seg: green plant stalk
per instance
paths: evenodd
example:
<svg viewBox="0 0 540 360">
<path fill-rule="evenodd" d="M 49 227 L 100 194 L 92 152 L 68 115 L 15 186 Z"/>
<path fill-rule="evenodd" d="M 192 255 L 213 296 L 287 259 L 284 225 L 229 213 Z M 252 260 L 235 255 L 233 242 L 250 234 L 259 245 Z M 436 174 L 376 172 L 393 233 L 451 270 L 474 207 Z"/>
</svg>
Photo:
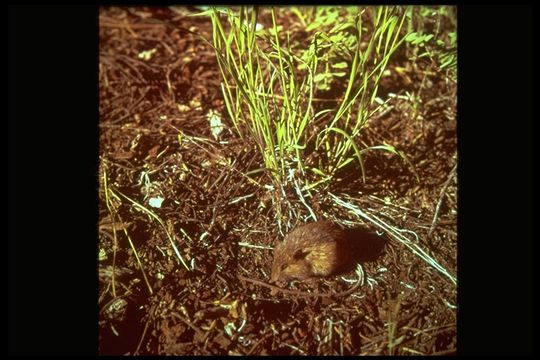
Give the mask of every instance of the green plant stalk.
<svg viewBox="0 0 540 360">
<path fill-rule="evenodd" d="M 246 9 L 242 8 L 237 18 L 229 10 L 227 14 L 231 28 L 227 36 L 219 19 L 219 15 L 215 8 L 211 15 L 214 29 L 213 33 L 214 45 L 224 83 L 222 87 L 226 106 L 236 130 L 242 138 L 245 134 L 241 128 L 245 128 L 255 140 L 276 185 L 282 184 L 289 165 L 288 158 L 293 154 L 299 170 L 303 171 L 301 151 L 304 147 L 304 132 L 310 119 L 311 104 L 313 97 L 313 71 L 309 68 L 309 75 L 298 84 L 296 80 L 297 76 L 293 62 L 299 60 L 291 51 L 288 37 L 286 42 L 287 49 L 281 45 L 275 19 L 275 12 L 272 8 L 274 31 L 271 40 L 272 51 L 267 54 L 257 46 L 255 31 L 257 12 L 252 12 L 250 17 Z M 307 87 L 307 101 L 300 101 L 303 95 Z M 276 84 L 281 90 L 280 94 L 275 94 Z M 236 86 L 234 91 L 228 79 L 231 79 Z M 281 98 L 281 108 L 274 100 Z M 271 109 L 275 110 L 272 120 Z M 244 26 L 244 19 L 249 23 Z M 245 105 L 247 113 L 243 111 Z M 247 126 L 240 126 L 241 122 Z"/>
<path fill-rule="evenodd" d="M 346 114 L 343 129 L 349 130 L 352 138 L 357 136 L 367 121 L 368 108 L 373 102 L 376 96 L 379 81 L 391 56 L 403 41 L 405 37 L 397 41 L 405 19 L 404 14 L 401 18 L 400 24 L 396 32 L 397 18 L 392 16 L 388 19 L 389 14 L 388 8 L 379 7 L 374 24 L 376 30 L 370 39 L 366 51 L 362 55 L 360 48 L 362 29 L 362 20 L 360 15 L 356 19 L 357 37 L 357 48 L 355 52 L 348 84 L 343 101 L 329 127 L 336 127 L 336 123 Z M 331 160 L 331 166 L 329 170 L 333 172 L 351 161 L 348 155 L 350 149 L 354 141 L 338 142 L 336 146 L 331 145 L 328 133 L 324 133 L 323 139 L 326 143 L 327 155 Z M 367 75 L 365 72 L 367 63 L 375 43 L 377 42 L 376 50 L 377 55 L 381 55 L 381 47 L 383 43 L 383 36 L 385 40 L 382 52 L 383 57 Z M 351 109 L 360 95 L 357 111 L 357 120 L 351 130 L 350 126 Z M 352 90 L 357 74 L 362 74 L 362 84 L 352 96 Z M 362 164 L 360 162 L 363 179 L 365 180 L 365 174 Z M 366 101 L 366 95 L 370 91 L 369 102 Z M 370 89 L 370 80 L 372 85 Z"/>
<path fill-rule="evenodd" d="M 113 268 L 111 280 L 113 297 L 116 297 L 115 275 L 116 257 L 117 252 L 118 244 L 116 233 L 115 219 L 109 196 L 109 191 L 107 174 L 106 167 L 103 167 L 103 178 L 105 201 L 110 216 L 113 229 L 113 237 L 114 241 L 113 252 L 113 257 L 112 266 Z"/>
<path fill-rule="evenodd" d="M 262 49 L 257 41 L 256 26 L 258 9 L 249 12 L 243 6 L 237 16 L 230 10 L 224 11 L 229 22 L 230 30 L 226 32 L 219 18 L 219 13 L 214 8 L 210 13 L 213 25 L 213 42 L 223 80 L 222 90 L 227 108 L 236 131 L 241 138 L 252 137 L 263 157 L 265 166 L 276 188 L 283 186 L 288 178 L 290 168 L 294 163 L 301 174 L 305 174 L 303 154 L 307 141 L 305 132 L 310 122 L 328 112 L 328 110 L 313 114 L 312 105 L 318 61 L 318 38 L 332 40 L 324 34 L 316 34 L 303 60 L 293 53 L 288 35 L 282 42 L 278 29 L 275 10 L 271 8 L 272 26 L 267 39 L 271 49 Z M 331 180 L 336 171 L 356 159 L 360 165 L 363 180 L 365 181 L 365 172 L 362 160 L 362 152 L 354 141 L 369 118 L 371 105 L 376 97 L 379 82 L 391 56 L 403 40 L 398 37 L 406 16 L 394 16 L 389 8 L 378 7 L 373 18 L 374 29 L 369 38 L 366 50 L 361 51 L 362 27 L 362 15 L 356 17 L 356 44 L 345 95 L 331 122 L 316 137 L 316 149 L 324 151 L 329 162 L 322 164 L 323 158 L 319 156 L 319 169 L 314 172 L 323 178 L 323 183 Z M 306 70 L 305 76 L 297 75 L 296 64 L 301 64 Z M 355 106 L 357 115 L 355 122 L 350 124 Z M 322 182 L 316 181 L 306 185 L 304 190 Z"/>
<path fill-rule="evenodd" d="M 192 271 L 185 262 L 182 257 L 170 234 L 162 220 L 153 212 L 127 196 L 120 191 L 116 190 L 117 193 L 130 202 L 137 208 L 141 210 L 149 215 L 153 218 L 158 221 L 158 222 L 163 228 L 180 263 L 189 271 Z M 111 191 L 112 194 L 112 190 Z"/>
</svg>

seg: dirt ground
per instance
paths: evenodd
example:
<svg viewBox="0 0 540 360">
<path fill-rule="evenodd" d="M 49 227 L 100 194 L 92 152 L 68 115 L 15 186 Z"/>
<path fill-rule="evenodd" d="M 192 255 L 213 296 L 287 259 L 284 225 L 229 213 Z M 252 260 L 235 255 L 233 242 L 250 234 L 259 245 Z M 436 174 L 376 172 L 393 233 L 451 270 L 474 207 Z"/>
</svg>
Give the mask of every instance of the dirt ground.
<svg viewBox="0 0 540 360">
<path fill-rule="evenodd" d="M 391 110 L 372 118 L 361 137 L 364 144 L 390 143 L 406 155 L 414 170 L 399 158 L 383 152 L 371 152 L 365 157 L 366 183 L 346 173 L 324 194 L 320 193 L 308 200 L 318 216 L 353 228 L 359 226 L 379 231 L 372 223 L 358 218 L 332 201 L 332 193 L 399 230 L 408 243 L 387 234 L 384 249 L 362 263 L 364 282 L 345 296 L 312 296 L 277 291 L 249 279 L 268 283 L 274 242 L 304 219 L 283 215 L 283 224 L 277 225 L 268 190 L 245 175 L 262 164 L 262 158 L 249 140 L 241 140 L 231 128 L 221 91 L 221 77 L 213 49 L 199 37 L 211 40 L 212 29 L 209 17 L 189 17 L 200 10 L 189 8 L 129 8 L 103 7 L 100 11 L 99 88 L 100 112 L 99 335 L 100 354 L 219 355 L 289 355 L 456 354 L 457 278 L 457 186 L 456 85 L 423 62 L 412 63 L 397 54 L 379 88 L 379 98 L 391 98 Z M 311 282 L 293 282 L 288 289 L 335 295 L 354 287 L 360 272 L 351 272 Z M 221 114 L 225 128 L 218 141 L 213 137 L 209 123 L 209 112 Z M 308 214 L 292 190 L 282 200 L 304 217 Z M 293 31 L 292 17 L 283 16 L 276 20 Z M 437 262 L 436 267 L 421 258 L 425 254 Z M 412 107 L 409 94 L 417 96 L 417 107 Z"/>
</svg>

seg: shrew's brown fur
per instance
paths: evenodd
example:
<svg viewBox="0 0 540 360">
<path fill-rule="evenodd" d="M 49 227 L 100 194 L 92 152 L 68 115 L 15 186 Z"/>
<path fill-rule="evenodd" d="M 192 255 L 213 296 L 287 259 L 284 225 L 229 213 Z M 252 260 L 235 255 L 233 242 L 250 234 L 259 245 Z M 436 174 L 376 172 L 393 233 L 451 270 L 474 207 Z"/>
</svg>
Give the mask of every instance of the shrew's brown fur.
<svg viewBox="0 0 540 360">
<path fill-rule="evenodd" d="M 317 221 L 315 222 L 307 223 L 297 227 L 286 236 L 282 242 L 278 242 L 274 249 L 274 258 L 272 267 L 271 282 L 278 282 L 282 283 L 295 279 L 303 280 L 315 277 L 323 277 L 331 275 L 338 271 L 349 260 L 349 252 L 347 248 L 346 237 L 346 233 L 339 225 L 326 221 Z"/>
</svg>

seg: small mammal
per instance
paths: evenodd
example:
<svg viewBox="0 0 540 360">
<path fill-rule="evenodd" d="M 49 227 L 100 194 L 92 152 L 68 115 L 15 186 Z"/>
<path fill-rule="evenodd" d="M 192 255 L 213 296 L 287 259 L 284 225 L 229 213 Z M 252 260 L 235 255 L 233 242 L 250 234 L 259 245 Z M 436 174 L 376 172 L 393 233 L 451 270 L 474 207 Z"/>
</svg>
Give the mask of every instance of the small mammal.
<svg viewBox="0 0 540 360">
<path fill-rule="evenodd" d="M 346 231 L 336 224 L 325 220 L 303 224 L 297 227 L 285 236 L 284 240 L 277 243 L 274 249 L 274 256 L 270 282 L 277 283 L 285 283 L 294 279 L 303 280 L 315 277 L 323 277 L 331 275 L 340 270 L 350 259 L 350 252 L 347 245 Z"/>
</svg>

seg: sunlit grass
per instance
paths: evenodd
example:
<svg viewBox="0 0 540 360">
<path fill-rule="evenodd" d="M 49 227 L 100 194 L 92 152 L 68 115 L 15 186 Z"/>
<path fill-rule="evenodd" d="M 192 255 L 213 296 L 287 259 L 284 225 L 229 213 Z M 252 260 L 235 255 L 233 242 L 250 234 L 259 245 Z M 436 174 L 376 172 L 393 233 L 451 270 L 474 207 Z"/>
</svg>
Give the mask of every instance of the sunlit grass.
<svg viewBox="0 0 540 360">
<path fill-rule="evenodd" d="M 357 162 L 360 176 L 365 180 L 363 156 L 367 150 L 384 150 L 403 157 L 401 153 L 386 143 L 371 147 L 360 147 L 358 139 L 361 131 L 374 111 L 374 104 L 379 83 L 392 55 L 404 40 L 403 26 L 405 19 L 405 9 L 396 7 L 349 8 L 348 23 L 343 24 L 336 20 L 337 12 L 321 12 L 317 14 L 331 17 L 322 22 L 327 25 L 334 23 L 334 27 L 325 32 L 323 28 L 315 32 L 303 50 L 291 42 L 289 33 L 276 24 L 276 9 L 270 8 L 272 26 L 268 29 L 258 29 L 259 8 L 240 7 L 238 11 L 227 8 L 212 8 L 203 13 L 210 16 L 213 24 L 213 43 L 223 80 L 222 89 L 227 109 L 237 134 L 241 137 L 253 139 L 264 161 L 264 169 L 271 176 L 273 187 L 279 189 L 291 184 L 293 178 L 302 178 L 303 190 L 312 189 L 327 185 L 333 180 L 337 172 L 352 162 Z M 337 61 L 329 65 L 347 75 L 346 88 L 337 107 L 315 111 L 313 106 L 314 94 L 328 66 L 324 61 Z M 309 14 L 308 8 L 294 8 L 294 12 L 300 16 L 307 29 L 313 29 L 313 22 L 322 20 Z M 306 160 L 312 153 L 305 152 L 311 140 L 313 151 L 318 154 L 316 163 L 307 165 Z M 328 57 L 328 48 L 344 54 L 345 58 Z M 324 125 L 316 130 L 312 125 L 321 120 Z M 363 17 L 370 19 L 370 23 L 366 23 Z M 343 60 L 349 57 L 350 64 Z"/>
</svg>

